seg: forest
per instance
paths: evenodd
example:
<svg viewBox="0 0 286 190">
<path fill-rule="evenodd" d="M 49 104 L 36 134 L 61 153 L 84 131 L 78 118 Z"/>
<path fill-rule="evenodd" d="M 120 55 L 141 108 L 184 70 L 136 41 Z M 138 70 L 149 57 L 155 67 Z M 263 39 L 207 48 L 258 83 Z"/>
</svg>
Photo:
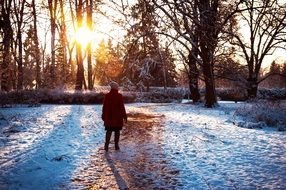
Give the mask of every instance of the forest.
<svg viewBox="0 0 286 190">
<path fill-rule="evenodd" d="M 189 88 L 191 98 L 195 103 L 202 99 L 200 89 L 205 89 L 204 101 L 207 107 L 211 107 L 217 103 L 216 88 L 230 88 L 246 92 L 246 99 L 255 98 L 259 87 L 264 88 L 285 88 L 286 84 L 285 44 L 286 10 L 285 2 L 281 0 L 236 0 L 226 1 L 220 0 L 166 1 L 144 0 L 133 1 L 75 0 L 50 0 L 46 1 L 24 0 L 2 0 L 1 4 L 0 31 L 0 56 L 1 72 L 0 83 L 2 92 L 44 89 L 81 90 L 92 90 L 98 85 L 106 85 L 111 81 L 116 81 L 127 89 L 132 88 L 138 90 L 149 91 L 149 87 L 185 87 Z"/>
<path fill-rule="evenodd" d="M 0 189 L 41 190 L 51 189 L 130 190 L 174 189 L 178 190 L 201 189 L 286 189 L 286 20 L 286 0 L 0 0 Z"/>
</svg>

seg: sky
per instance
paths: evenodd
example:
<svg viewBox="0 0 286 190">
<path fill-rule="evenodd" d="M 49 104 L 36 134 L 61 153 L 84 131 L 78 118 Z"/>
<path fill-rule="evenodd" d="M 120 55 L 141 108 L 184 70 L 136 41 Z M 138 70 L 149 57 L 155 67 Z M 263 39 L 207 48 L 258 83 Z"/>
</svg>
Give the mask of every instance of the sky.
<svg viewBox="0 0 286 190">
<path fill-rule="evenodd" d="M 117 25 L 113 24 L 111 20 L 99 14 L 94 13 L 94 18 L 93 31 L 91 32 L 84 30 L 78 35 L 73 32 L 69 32 L 70 40 L 73 41 L 77 39 L 84 41 L 92 40 L 92 48 L 95 49 L 97 48 L 99 43 L 104 39 L 106 42 L 110 38 L 115 44 L 122 41 L 126 32 L 123 28 Z M 39 17 L 40 34 L 40 38 L 43 44 L 46 40 L 47 44 L 47 53 L 50 46 L 49 43 L 50 39 L 50 35 L 48 27 L 49 27 L 49 21 L 46 16 L 43 15 L 46 13 L 41 13 L 42 16 Z M 266 56 L 264 61 L 262 67 L 268 67 L 272 62 L 274 60 L 279 63 L 283 63 L 286 58 L 286 51 L 282 49 L 278 49 L 271 55 Z M 104 11 L 108 13 L 108 15 L 114 15 L 115 11 L 110 8 L 111 6 L 107 7 L 104 7 Z M 66 16 L 68 20 L 69 13 L 67 13 Z M 244 34 L 247 38 L 247 33 L 244 32 Z"/>
</svg>

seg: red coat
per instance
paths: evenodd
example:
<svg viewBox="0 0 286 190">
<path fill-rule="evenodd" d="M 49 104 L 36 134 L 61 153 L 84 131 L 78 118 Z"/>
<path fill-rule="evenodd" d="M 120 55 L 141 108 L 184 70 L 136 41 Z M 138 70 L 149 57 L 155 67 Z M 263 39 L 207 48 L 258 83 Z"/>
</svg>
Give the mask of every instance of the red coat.
<svg viewBox="0 0 286 190">
<path fill-rule="evenodd" d="M 115 127 L 121 129 L 123 125 L 123 119 L 126 119 L 127 121 L 127 116 L 123 101 L 123 98 L 121 94 L 117 92 L 119 91 L 111 88 L 111 91 L 105 95 L 102 111 L 102 118 L 104 122 L 104 126 L 106 127 L 110 127 L 114 128 Z"/>
</svg>

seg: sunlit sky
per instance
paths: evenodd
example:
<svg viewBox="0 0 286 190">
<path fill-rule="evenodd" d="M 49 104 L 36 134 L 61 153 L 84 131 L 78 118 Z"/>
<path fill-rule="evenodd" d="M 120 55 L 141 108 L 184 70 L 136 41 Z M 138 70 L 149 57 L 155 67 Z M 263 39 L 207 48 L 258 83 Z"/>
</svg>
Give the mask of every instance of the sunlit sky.
<svg viewBox="0 0 286 190">
<path fill-rule="evenodd" d="M 69 29 L 69 34 L 70 42 L 77 40 L 81 42 L 84 47 L 90 41 L 92 41 L 92 48 L 95 49 L 97 48 L 99 43 L 104 39 L 106 42 L 110 38 L 113 42 L 115 44 L 122 41 L 126 31 L 121 27 L 112 23 L 112 21 L 105 17 L 97 13 L 93 13 L 94 20 L 93 27 L 93 31 L 89 31 L 85 28 L 81 29 L 76 33 L 72 28 L 70 24 Z M 48 17 L 47 13 L 40 13 L 44 16 L 39 16 L 39 26 L 40 28 L 39 33 L 42 44 L 47 43 L 47 54 L 49 51 L 50 45 L 50 35 L 49 30 L 50 32 L 49 26 L 50 26 Z M 276 49 L 272 55 L 267 55 L 264 60 L 262 67 L 268 67 L 274 59 L 278 63 L 283 63 L 286 59 L 286 51 L 282 49 Z M 103 10 L 110 15 L 117 16 L 114 10 L 113 10 L 107 6 Z M 71 23 L 69 17 L 70 14 L 67 11 L 66 16 L 67 22 Z M 244 34 L 247 39 L 247 33 L 244 32 Z M 282 1 L 286 1 L 286 0 L 280 0 Z M 246 31 L 243 28 L 241 29 Z"/>
</svg>

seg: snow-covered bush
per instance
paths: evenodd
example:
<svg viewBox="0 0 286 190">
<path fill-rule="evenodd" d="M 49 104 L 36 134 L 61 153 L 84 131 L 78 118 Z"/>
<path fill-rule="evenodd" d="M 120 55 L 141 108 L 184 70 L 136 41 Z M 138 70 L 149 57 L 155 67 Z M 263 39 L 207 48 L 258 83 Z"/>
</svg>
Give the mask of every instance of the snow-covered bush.
<svg viewBox="0 0 286 190">
<path fill-rule="evenodd" d="M 243 128 L 254 129 L 262 129 L 262 128 L 267 126 L 265 123 L 260 121 L 261 122 L 256 122 L 247 121 L 243 122 L 233 123 L 236 125 Z"/>
<path fill-rule="evenodd" d="M 103 103 L 104 95 L 108 92 L 104 87 L 103 92 L 89 91 L 75 91 L 51 90 L 45 89 L 47 90 L 32 90 L 14 91 L 7 93 L 0 93 L 0 106 L 3 107 L 10 106 L 14 104 L 26 104 L 29 106 L 36 106 L 41 103 L 54 104 L 99 104 Z M 124 100 L 126 103 L 134 102 L 136 98 L 136 93 L 123 92 Z"/>
<path fill-rule="evenodd" d="M 134 91 L 135 90 L 135 86 L 129 78 L 125 77 L 122 79 L 122 84 L 121 84 L 124 90 L 130 91 Z"/>
<path fill-rule="evenodd" d="M 247 93 L 246 89 L 239 89 L 220 88 L 216 89 L 218 99 L 222 100 L 231 101 L 243 101 L 247 100 Z M 286 98 L 286 90 L 285 88 L 283 89 L 258 89 L 257 98 L 258 99 L 278 100 L 285 100 Z M 205 93 L 205 90 L 203 89 L 200 91 L 202 95 Z"/>
<path fill-rule="evenodd" d="M 178 101 L 176 102 L 181 102 L 181 101 L 184 97 L 186 93 L 186 91 L 182 88 L 170 88 L 164 89 L 162 86 L 161 88 L 157 87 L 152 87 L 151 89 L 150 87 L 150 92 L 146 92 L 138 93 L 137 101 L 139 102 L 143 102 L 162 103 L 168 103 Z"/>
<path fill-rule="evenodd" d="M 127 103 L 131 103 L 135 102 L 137 97 L 137 93 L 126 91 L 128 92 L 124 92 L 124 90 L 122 93 L 124 102 Z"/>
<path fill-rule="evenodd" d="M 283 130 L 282 128 L 286 126 L 286 104 L 280 101 L 274 101 L 260 100 L 244 107 L 242 107 L 236 110 L 236 115 L 241 116 L 246 120 L 246 122 L 239 124 L 238 125 L 238 126 L 242 126 L 242 125 L 247 128 L 256 128 L 260 128 L 264 126 L 264 124 L 268 126 L 275 127 L 279 128 L 279 130 Z M 251 123 L 254 124 L 250 127 Z"/>
<path fill-rule="evenodd" d="M 13 104 L 23 104 L 21 103 L 32 105 L 37 105 L 39 102 L 40 101 L 39 96 L 39 91 L 29 90 L 22 90 L 20 91 L 2 92 L 0 94 L 0 103 L 2 107 Z"/>
<path fill-rule="evenodd" d="M 259 99 L 263 99 L 278 100 L 286 99 L 286 89 L 284 88 L 275 88 L 273 89 L 260 89 L 259 88 L 258 93 L 257 95 Z"/>
<path fill-rule="evenodd" d="M 229 101 L 245 101 L 247 98 L 247 94 L 246 90 L 240 89 L 236 89 L 222 88 L 218 88 L 220 89 L 216 89 L 218 99 L 220 100 Z"/>
<path fill-rule="evenodd" d="M 86 91 L 88 92 L 82 91 L 84 92 L 78 91 L 72 92 L 68 91 L 48 90 L 44 91 L 42 91 L 40 101 L 42 103 L 46 103 L 65 104 L 83 104 L 102 103 L 103 101 L 104 95 L 105 94 L 101 92 L 99 93 L 92 91 Z"/>
</svg>

